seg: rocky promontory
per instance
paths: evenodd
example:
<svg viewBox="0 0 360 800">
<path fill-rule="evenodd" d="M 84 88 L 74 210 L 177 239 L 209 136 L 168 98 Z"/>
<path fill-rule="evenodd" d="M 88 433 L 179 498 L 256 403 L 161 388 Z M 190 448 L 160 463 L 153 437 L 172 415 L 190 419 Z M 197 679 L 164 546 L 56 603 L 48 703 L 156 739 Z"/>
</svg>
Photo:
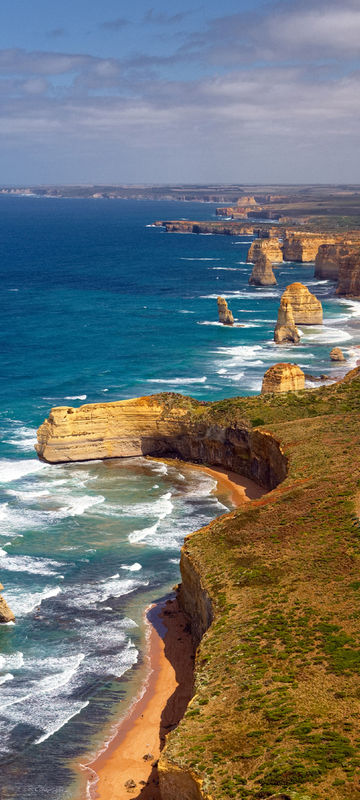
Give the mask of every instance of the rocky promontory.
<svg viewBox="0 0 360 800">
<path fill-rule="evenodd" d="M 282 296 L 283 299 L 291 303 L 295 324 L 316 325 L 322 324 L 323 320 L 323 314 L 321 302 L 311 293 L 306 286 L 299 282 L 295 282 L 287 287 Z"/>
<path fill-rule="evenodd" d="M 274 340 L 277 344 L 284 343 L 298 343 L 300 340 L 300 336 L 295 324 L 293 310 L 290 301 L 283 296 L 281 299 L 279 308 L 277 321 L 274 333 Z"/>
<path fill-rule="evenodd" d="M 277 393 L 303 390 L 305 387 L 305 376 L 302 370 L 296 364 L 286 363 L 278 363 L 269 368 L 264 375 L 261 392 L 262 394 L 273 393 Z"/>
<path fill-rule="evenodd" d="M 234 323 L 234 318 L 232 313 L 228 306 L 226 299 L 223 297 L 219 296 L 217 299 L 219 322 L 225 325 L 232 326 Z"/>
<path fill-rule="evenodd" d="M 302 262 L 310 262 L 314 261 L 318 252 L 320 246 L 324 244 L 330 244 L 334 242 L 334 238 L 332 235 L 322 234 L 323 235 L 307 232 L 289 231 L 285 231 L 283 243 L 283 256 L 285 261 Z"/>
<path fill-rule="evenodd" d="M 15 616 L 9 607 L 4 598 L 0 594 L 0 624 L 11 622 L 15 620 Z M 4 588 L 0 583 L 0 592 Z"/>
</svg>

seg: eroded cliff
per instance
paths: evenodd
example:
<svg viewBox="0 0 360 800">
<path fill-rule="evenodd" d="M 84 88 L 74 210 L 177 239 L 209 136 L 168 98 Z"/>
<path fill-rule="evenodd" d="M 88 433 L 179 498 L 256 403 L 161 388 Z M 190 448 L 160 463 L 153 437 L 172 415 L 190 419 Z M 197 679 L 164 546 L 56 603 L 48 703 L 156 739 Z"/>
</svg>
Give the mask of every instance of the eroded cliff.
<svg viewBox="0 0 360 800">
<path fill-rule="evenodd" d="M 15 617 L 13 613 L 4 598 L 0 594 L 0 624 L 11 622 L 15 620 Z M 0 592 L 4 588 L 0 583 Z"/>
<path fill-rule="evenodd" d="M 334 237 L 330 234 L 325 234 L 321 235 L 313 233 L 293 231 L 286 231 L 283 243 L 283 256 L 285 261 L 304 262 L 311 262 L 315 260 L 320 246 L 324 244 L 330 244 L 334 242 Z"/>
<path fill-rule="evenodd" d="M 197 651 L 195 694 L 179 727 L 168 736 L 159 766 L 162 800 L 219 800 L 261 798 L 284 800 L 359 800 L 360 726 L 360 705 L 358 683 L 360 632 L 360 598 L 357 561 L 359 524 L 356 515 L 359 473 L 354 467 L 360 457 L 360 369 L 356 370 L 336 386 L 264 399 L 256 406 L 273 435 L 280 436 L 289 459 L 289 472 L 285 481 L 267 496 L 217 520 L 186 539 L 182 559 L 182 586 L 180 597 L 184 598 L 196 641 L 209 623 Z M 336 464 L 336 482 L 329 481 L 329 469 Z M 273 421 L 277 413 L 287 424 Z"/>
<path fill-rule="evenodd" d="M 323 312 L 321 303 L 316 296 L 311 293 L 306 286 L 299 282 L 296 282 L 289 285 L 283 293 L 282 298 L 291 304 L 295 324 L 312 325 L 318 325 L 323 323 Z"/>
<path fill-rule="evenodd" d="M 283 254 L 282 247 L 278 239 L 273 236 L 266 238 L 258 238 L 254 240 L 249 249 L 247 257 L 247 262 L 257 264 L 259 260 L 265 257 L 272 263 L 281 263 L 283 260 Z"/>
<path fill-rule="evenodd" d="M 40 458 L 51 463 L 143 455 L 159 456 L 164 455 L 177 457 L 189 461 L 223 466 L 251 478 L 268 489 L 278 484 L 286 475 L 286 460 L 277 441 L 265 432 L 255 430 L 237 414 L 225 424 L 222 415 L 217 423 L 216 404 L 203 403 L 171 393 L 111 403 L 87 404 L 76 409 L 71 407 L 53 408 L 48 418 L 39 428 L 36 449 Z"/>
</svg>

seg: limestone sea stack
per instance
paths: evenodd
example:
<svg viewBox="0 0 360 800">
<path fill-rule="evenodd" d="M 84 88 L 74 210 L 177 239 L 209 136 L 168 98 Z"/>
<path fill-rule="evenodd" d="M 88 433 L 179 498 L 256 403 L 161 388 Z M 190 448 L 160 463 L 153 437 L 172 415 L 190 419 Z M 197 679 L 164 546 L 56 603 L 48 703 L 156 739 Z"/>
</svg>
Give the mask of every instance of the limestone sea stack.
<svg viewBox="0 0 360 800">
<path fill-rule="evenodd" d="M 274 333 L 274 341 L 277 343 L 298 343 L 300 340 L 300 336 L 295 324 L 293 312 L 291 304 L 289 300 L 283 297 L 282 296 L 280 303 L 277 322 Z"/>
<path fill-rule="evenodd" d="M 269 368 L 265 374 L 263 380 L 261 392 L 263 394 L 272 392 L 276 393 L 301 390 L 305 388 L 305 376 L 303 372 L 296 364 L 286 363 L 278 363 Z"/>
<path fill-rule="evenodd" d="M 0 594 L 0 624 L 11 622 L 15 620 L 15 616 L 2 596 Z M 0 583 L 0 591 L 4 588 Z"/>
<path fill-rule="evenodd" d="M 272 267 L 272 264 L 268 257 L 263 253 L 261 253 L 254 265 L 251 275 L 249 279 L 249 284 L 260 286 L 267 286 L 276 285 L 277 283 Z"/>
<path fill-rule="evenodd" d="M 330 355 L 330 360 L 338 362 L 342 362 L 346 361 L 345 357 L 340 347 L 336 347 L 331 350 Z"/>
<path fill-rule="evenodd" d="M 249 249 L 247 257 L 247 263 L 257 263 L 257 262 L 261 256 L 265 256 L 269 259 L 271 263 L 281 263 L 283 260 L 283 255 L 282 248 L 277 237 L 255 239 Z"/>
<path fill-rule="evenodd" d="M 323 314 L 321 302 L 309 291 L 307 287 L 300 283 L 296 282 L 288 286 L 281 298 L 286 299 L 291 303 L 295 324 L 316 325 L 322 324 L 323 320 Z"/>
<path fill-rule="evenodd" d="M 228 307 L 227 301 L 223 297 L 219 296 L 217 299 L 219 319 L 219 322 L 225 325 L 232 326 L 234 323 L 234 319 L 233 315 L 231 311 Z"/>
</svg>

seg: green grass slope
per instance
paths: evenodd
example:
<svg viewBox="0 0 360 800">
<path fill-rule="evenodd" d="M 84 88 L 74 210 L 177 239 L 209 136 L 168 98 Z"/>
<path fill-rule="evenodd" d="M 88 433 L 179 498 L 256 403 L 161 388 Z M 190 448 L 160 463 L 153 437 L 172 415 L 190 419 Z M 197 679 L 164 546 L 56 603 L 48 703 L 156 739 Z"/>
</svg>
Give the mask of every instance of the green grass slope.
<svg viewBox="0 0 360 800">
<path fill-rule="evenodd" d="M 334 386 L 296 394 L 234 399 L 208 405 L 187 400 L 190 417 L 226 424 L 247 421 L 248 426 L 263 426 L 280 440 L 289 460 L 288 478 L 271 493 L 245 507 L 220 518 L 187 539 L 185 549 L 198 569 L 214 606 L 215 620 L 201 642 L 197 656 L 195 696 L 177 730 L 169 736 L 165 757 L 171 762 L 203 779 L 203 793 L 217 800 L 272 797 L 297 800 L 360 800 L 360 527 L 357 512 L 357 498 L 360 491 L 360 369 L 351 372 L 348 379 Z"/>
</svg>

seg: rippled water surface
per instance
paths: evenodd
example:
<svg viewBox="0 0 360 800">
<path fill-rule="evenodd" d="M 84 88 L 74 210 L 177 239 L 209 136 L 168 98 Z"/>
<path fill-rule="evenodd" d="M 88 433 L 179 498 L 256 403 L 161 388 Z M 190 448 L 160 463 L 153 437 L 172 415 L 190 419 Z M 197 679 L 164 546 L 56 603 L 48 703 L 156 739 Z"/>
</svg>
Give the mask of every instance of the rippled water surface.
<svg viewBox="0 0 360 800">
<path fill-rule="evenodd" d="M 138 691 L 145 672 L 143 609 L 178 581 L 179 550 L 185 535 L 226 510 L 230 501 L 213 493 L 215 481 L 187 465 L 165 464 L 144 458 L 52 466 L 38 462 L 33 449 L 36 429 L 52 406 L 121 399 L 166 390 L 183 392 L 205 400 L 258 392 L 265 369 L 277 360 L 295 360 L 307 373 L 335 375 L 340 369 L 329 360 L 330 347 L 341 344 L 353 365 L 360 336 L 358 303 L 336 299 L 332 282 L 315 282 L 312 266 L 285 264 L 275 271 L 279 286 L 259 289 L 247 285 L 251 266 L 245 263 L 250 237 L 171 235 L 149 226 L 156 218 L 209 218 L 215 213 L 212 205 L 0 198 L 0 325 L 2 365 L 0 388 L 0 578 L 18 623 L 0 627 L 0 797 L 16 800 L 62 800 L 75 796 L 72 760 L 99 747 L 104 734 Z M 280 294 L 293 280 L 301 280 L 322 299 L 325 315 L 323 328 L 304 328 L 300 346 L 275 348 L 272 338 Z M 240 327 L 228 328 L 217 324 L 216 295 L 225 295 Z"/>
</svg>

